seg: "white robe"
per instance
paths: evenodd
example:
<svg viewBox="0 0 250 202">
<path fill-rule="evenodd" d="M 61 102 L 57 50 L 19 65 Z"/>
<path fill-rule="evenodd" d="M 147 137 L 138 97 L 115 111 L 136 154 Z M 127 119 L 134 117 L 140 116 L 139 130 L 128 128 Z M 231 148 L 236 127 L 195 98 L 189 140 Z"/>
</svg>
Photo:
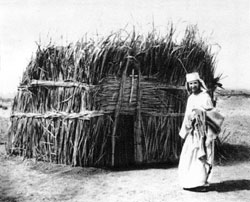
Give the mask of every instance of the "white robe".
<svg viewBox="0 0 250 202">
<path fill-rule="evenodd" d="M 181 129 L 179 135 L 185 140 L 180 157 L 179 166 L 178 165 L 179 179 L 180 183 L 183 188 L 192 188 L 205 185 L 207 182 L 208 175 L 209 165 L 212 165 L 213 161 L 214 147 L 214 139 L 213 132 L 207 127 L 206 136 L 207 138 L 205 146 L 206 154 L 206 160 L 200 160 L 199 157 L 201 152 L 199 146 L 199 142 L 200 138 L 194 130 L 191 134 L 192 129 L 191 124 L 189 117 L 191 117 L 194 109 L 198 109 L 204 111 L 209 110 L 213 108 L 213 104 L 209 95 L 205 92 L 202 92 L 197 95 L 191 94 L 188 99 L 184 118 Z"/>
</svg>

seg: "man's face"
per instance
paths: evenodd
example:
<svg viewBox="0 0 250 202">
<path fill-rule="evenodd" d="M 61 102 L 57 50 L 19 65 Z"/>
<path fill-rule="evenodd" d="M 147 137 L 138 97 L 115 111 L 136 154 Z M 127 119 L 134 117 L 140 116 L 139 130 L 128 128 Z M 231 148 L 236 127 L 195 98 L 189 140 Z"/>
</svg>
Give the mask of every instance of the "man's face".
<svg viewBox="0 0 250 202">
<path fill-rule="evenodd" d="M 192 93 L 194 94 L 198 94 L 200 91 L 200 84 L 198 80 L 193 80 L 195 81 L 190 81 L 188 84 Z"/>
</svg>

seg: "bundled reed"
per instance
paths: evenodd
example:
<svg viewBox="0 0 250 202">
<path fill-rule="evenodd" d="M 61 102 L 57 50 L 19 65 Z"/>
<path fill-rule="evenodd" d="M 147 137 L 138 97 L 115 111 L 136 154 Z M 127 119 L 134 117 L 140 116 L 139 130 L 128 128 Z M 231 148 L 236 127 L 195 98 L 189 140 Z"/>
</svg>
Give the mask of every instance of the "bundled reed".
<svg viewBox="0 0 250 202">
<path fill-rule="evenodd" d="M 217 86 L 220 76 L 215 77 L 215 58 L 207 44 L 201 39 L 197 37 L 197 30 L 193 27 L 189 27 L 180 43 L 175 42 L 173 38 L 174 32 L 172 27 L 166 36 L 156 35 L 154 31 L 145 36 L 134 32 L 125 37 L 120 33 L 116 33 L 104 38 L 83 41 L 63 47 L 51 45 L 44 48 L 38 46 L 36 56 L 32 59 L 23 75 L 18 92 L 14 100 L 12 108 L 11 125 L 9 132 L 9 152 L 53 162 L 84 166 L 125 166 L 140 163 L 163 162 L 178 159 L 181 143 L 178 133 L 185 109 L 187 95 L 185 89 L 185 76 L 187 72 L 198 71 L 207 84 L 211 95 Z"/>
</svg>

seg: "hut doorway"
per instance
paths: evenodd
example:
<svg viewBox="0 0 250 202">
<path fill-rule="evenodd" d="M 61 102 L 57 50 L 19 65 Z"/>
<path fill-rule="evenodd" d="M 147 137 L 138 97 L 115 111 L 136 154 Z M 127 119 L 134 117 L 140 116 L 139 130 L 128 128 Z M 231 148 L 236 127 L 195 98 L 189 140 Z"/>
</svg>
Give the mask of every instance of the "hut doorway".
<svg viewBox="0 0 250 202">
<path fill-rule="evenodd" d="M 120 166 L 124 167 L 134 165 L 135 160 L 134 157 L 134 116 L 130 115 L 120 115 L 119 120 L 116 136 L 115 156 L 115 165 L 119 167 Z"/>
</svg>

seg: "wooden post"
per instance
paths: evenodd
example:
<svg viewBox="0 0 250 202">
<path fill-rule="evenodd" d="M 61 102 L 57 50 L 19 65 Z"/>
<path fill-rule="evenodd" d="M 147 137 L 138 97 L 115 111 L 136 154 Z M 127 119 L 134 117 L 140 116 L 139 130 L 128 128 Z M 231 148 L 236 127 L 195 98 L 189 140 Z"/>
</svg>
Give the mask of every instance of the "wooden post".
<svg viewBox="0 0 250 202">
<path fill-rule="evenodd" d="M 129 100 L 129 104 L 131 104 L 133 95 L 134 85 L 135 76 L 134 75 L 134 68 L 132 71 L 132 75 L 131 88 Z"/>
<path fill-rule="evenodd" d="M 136 119 L 134 129 L 134 136 L 135 154 L 135 162 L 138 163 L 142 163 L 143 161 L 142 145 L 141 130 L 142 119 L 141 118 L 141 98 L 142 94 L 140 86 L 140 81 L 141 77 L 140 66 L 138 68 L 138 73 L 137 90 L 137 100 L 136 115 Z"/>
<path fill-rule="evenodd" d="M 73 166 L 77 166 L 77 156 L 79 155 L 78 152 L 79 141 L 80 135 L 81 132 L 83 127 L 83 122 L 82 124 L 81 120 L 77 120 L 76 123 L 77 121 L 76 125 L 77 124 L 75 132 L 75 136 L 73 150 L 72 164 Z"/>
<path fill-rule="evenodd" d="M 117 100 L 115 111 L 114 124 L 112 134 L 112 154 L 111 165 L 114 166 L 115 162 L 115 143 L 116 131 L 118 123 L 118 120 L 120 112 L 123 96 L 124 91 L 124 87 L 126 80 L 126 76 L 127 70 L 130 60 L 130 58 L 128 57 L 126 66 L 121 79 L 120 88 L 118 98 L 118 102 Z"/>
</svg>

